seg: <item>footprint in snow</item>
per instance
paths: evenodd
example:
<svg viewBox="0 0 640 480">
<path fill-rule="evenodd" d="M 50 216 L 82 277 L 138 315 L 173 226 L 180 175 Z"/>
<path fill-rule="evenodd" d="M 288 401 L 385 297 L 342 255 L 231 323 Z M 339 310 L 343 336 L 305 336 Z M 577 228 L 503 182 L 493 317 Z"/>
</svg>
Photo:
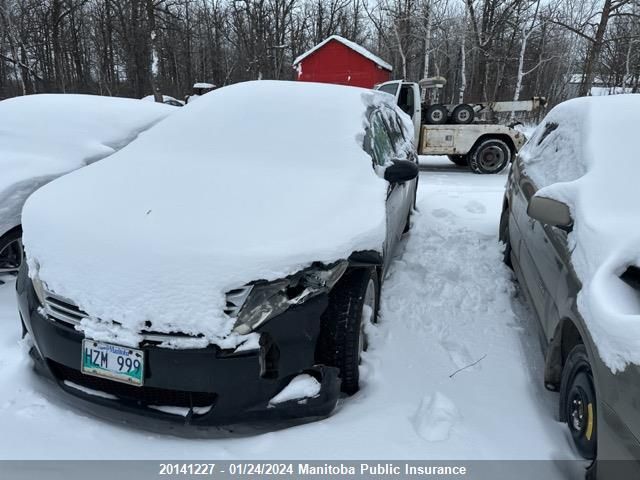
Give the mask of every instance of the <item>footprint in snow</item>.
<svg viewBox="0 0 640 480">
<path fill-rule="evenodd" d="M 477 201 L 474 200 L 469 202 L 465 205 L 465 209 L 470 213 L 478 214 L 482 214 L 486 213 L 486 207 L 481 203 Z"/>
<path fill-rule="evenodd" d="M 443 339 L 439 342 L 446 351 L 452 362 L 456 368 L 462 368 L 471 364 L 475 361 L 465 346 L 448 339 Z M 480 365 L 475 365 L 466 370 L 480 369 Z"/>
<path fill-rule="evenodd" d="M 442 208 L 438 209 L 435 209 L 431 211 L 432 215 L 438 218 L 444 218 L 452 215 L 452 211 Z"/>
<path fill-rule="evenodd" d="M 410 419 L 415 430 L 419 437 L 428 442 L 438 442 L 447 440 L 455 424 L 460 420 L 461 416 L 455 404 L 447 397 L 438 391 L 434 393 L 427 395 L 423 398 L 415 414 Z"/>
</svg>

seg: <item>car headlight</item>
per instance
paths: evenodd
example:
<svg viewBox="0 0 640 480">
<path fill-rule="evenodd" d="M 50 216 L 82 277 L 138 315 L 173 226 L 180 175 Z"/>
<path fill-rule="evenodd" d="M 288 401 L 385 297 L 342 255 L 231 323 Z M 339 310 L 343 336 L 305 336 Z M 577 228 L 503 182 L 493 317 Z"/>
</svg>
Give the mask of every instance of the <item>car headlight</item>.
<svg viewBox="0 0 640 480">
<path fill-rule="evenodd" d="M 300 304 L 313 297 L 330 290 L 341 277 L 347 268 L 349 262 L 341 261 L 329 266 L 313 266 L 300 272 L 283 279 L 270 282 L 256 282 L 239 289 L 233 290 L 227 293 L 227 306 L 226 313 L 232 316 L 237 315 L 234 331 L 239 334 L 248 334 L 272 318 L 282 313 L 292 306 Z"/>
<path fill-rule="evenodd" d="M 43 282 L 41 281 L 37 275 L 35 277 L 31 279 L 34 290 L 41 306 L 45 306 L 45 297 L 46 299 L 45 288 Z"/>
</svg>

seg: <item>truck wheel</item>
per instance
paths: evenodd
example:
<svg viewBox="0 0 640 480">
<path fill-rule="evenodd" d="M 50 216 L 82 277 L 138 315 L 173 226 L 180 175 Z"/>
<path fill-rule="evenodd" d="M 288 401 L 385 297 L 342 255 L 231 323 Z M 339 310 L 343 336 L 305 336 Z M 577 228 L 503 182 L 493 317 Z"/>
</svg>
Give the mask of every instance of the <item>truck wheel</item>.
<svg viewBox="0 0 640 480">
<path fill-rule="evenodd" d="M 425 122 L 428 124 L 446 124 L 448 117 L 448 112 L 447 108 L 442 105 L 432 105 L 427 108 L 425 115 Z"/>
<path fill-rule="evenodd" d="M 467 104 L 460 104 L 453 109 L 452 116 L 453 123 L 458 124 L 467 124 L 472 123 L 475 117 L 475 112 L 471 106 Z"/>
<path fill-rule="evenodd" d="M 339 368 L 341 380 L 341 390 L 350 395 L 356 393 L 359 388 L 359 366 L 362 352 L 367 349 L 367 341 L 365 333 L 365 325 L 369 322 L 375 323 L 377 319 L 379 296 L 379 279 L 375 268 L 358 268 L 346 272 L 329 294 L 329 304 L 321 320 L 321 333 L 318 341 L 317 356 L 321 363 Z"/>
<path fill-rule="evenodd" d="M 585 347 L 580 343 L 572 349 L 566 360 L 562 373 L 560 393 L 560 419 L 567 424 L 578 452 L 586 459 L 596 459 L 597 443 L 597 421 L 596 398 L 592 372 Z"/>
<path fill-rule="evenodd" d="M 468 167 L 469 163 L 469 159 L 467 155 L 448 155 L 448 159 L 452 162 L 458 166 L 463 167 Z"/>
<path fill-rule="evenodd" d="M 488 139 L 476 146 L 469 156 L 469 165 L 472 171 L 479 174 L 492 174 L 500 172 L 508 165 L 511 160 L 511 150 L 507 144 L 503 141 L 498 139 Z"/>
<path fill-rule="evenodd" d="M 0 274 L 17 274 L 18 271 L 24 259 L 24 253 L 21 239 L 22 231 L 20 227 L 16 227 L 0 239 Z"/>
</svg>

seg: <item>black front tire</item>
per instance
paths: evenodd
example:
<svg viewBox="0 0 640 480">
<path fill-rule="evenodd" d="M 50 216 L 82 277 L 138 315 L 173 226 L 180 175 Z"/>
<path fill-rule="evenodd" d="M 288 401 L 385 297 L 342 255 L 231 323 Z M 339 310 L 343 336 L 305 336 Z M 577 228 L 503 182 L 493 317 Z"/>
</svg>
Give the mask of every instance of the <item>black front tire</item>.
<svg viewBox="0 0 640 480">
<path fill-rule="evenodd" d="M 477 145 L 469 155 L 469 166 L 474 173 L 483 174 L 492 174 L 499 173 L 511 162 L 512 152 L 509 146 L 503 141 L 499 139 L 489 139 L 483 141 Z"/>
<path fill-rule="evenodd" d="M 359 390 L 359 368 L 361 357 L 361 352 L 366 349 L 366 337 L 364 331 L 364 324 L 367 314 L 365 306 L 369 289 L 373 288 L 373 302 L 371 306 L 370 320 L 373 324 L 377 321 L 379 298 L 379 280 L 376 268 L 359 268 L 348 270 L 330 292 L 328 307 L 321 320 L 321 333 L 318 341 L 317 358 L 320 363 L 338 368 L 340 372 L 341 384 L 341 390 L 350 396 Z"/>
<path fill-rule="evenodd" d="M 447 155 L 448 159 L 456 165 L 460 167 L 468 167 L 469 165 L 469 159 L 467 155 Z"/>
<path fill-rule="evenodd" d="M 499 229 L 499 241 L 503 243 L 505 246 L 503 254 L 503 263 L 513 270 L 513 267 L 511 257 L 512 249 L 510 240 L 509 229 L 509 223 L 510 209 L 506 202 L 503 208 L 500 220 Z"/>
<path fill-rule="evenodd" d="M 596 458 L 597 450 L 597 403 L 592 371 L 586 350 L 583 344 L 579 344 L 572 349 L 567 358 L 563 368 L 560 391 L 560 420 L 566 423 L 570 431 L 577 450 L 585 459 L 591 460 Z"/>
<path fill-rule="evenodd" d="M 4 235 L 0 240 L 0 274 L 11 274 L 16 275 L 24 259 L 24 253 L 21 238 L 22 240 L 22 231 L 21 227 L 16 227 Z"/>
</svg>

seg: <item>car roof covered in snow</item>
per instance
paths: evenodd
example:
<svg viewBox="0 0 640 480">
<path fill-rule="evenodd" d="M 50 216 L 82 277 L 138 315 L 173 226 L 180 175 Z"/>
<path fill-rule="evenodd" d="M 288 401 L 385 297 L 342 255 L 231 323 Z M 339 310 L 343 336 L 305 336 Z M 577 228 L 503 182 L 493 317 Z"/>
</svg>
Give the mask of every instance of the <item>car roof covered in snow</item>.
<svg viewBox="0 0 640 480">
<path fill-rule="evenodd" d="M 311 55 L 331 41 L 337 41 L 351 49 L 385 69 L 391 71 L 394 69 L 390 64 L 355 42 L 346 39 L 338 35 L 332 35 L 296 58 L 293 63 L 294 67 L 306 58 Z"/>
<path fill-rule="evenodd" d="M 640 211 L 638 207 L 638 185 L 640 178 L 640 142 L 637 136 L 637 126 L 640 122 L 640 95 L 628 95 L 585 97 L 564 102 L 556 107 L 548 114 L 520 153 L 525 171 L 540 188 L 536 195 L 561 201 L 569 206 L 574 224 L 568 238 L 572 263 L 583 286 L 578 298 L 578 306 L 603 360 L 614 371 L 623 370 L 628 363 L 640 364 L 640 293 L 619 279 L 629 266 L 640 266 Z"/>
<path fill-rule="evenodd" d="M 272 280 L 289 275 L 315 262 L 331 263 L 360 250 L 382 251 L 386 228 L 385 205 L 388 185 L 374 170 L 371 157 L 362 149 L 369 109 L 384 104 L 395 109 L 393 97 L 366 89 L 301 82 L 256 81 L 232 85 L 207 94 L 189 108 L 182 109 L 108 159 L 54 181 L 29 198 L 23 214 L 24 239 L 31 266 L 38 265 L 40 278 L 54 291 L 77 302 L 92 316 L 114 320 L 134 332 L 144 327 L 144 322 L 152 318 L 155 331 L 181 331 L 200 334 L 213 342 L 222 342 L 229 334 L 234 321 L 224 314 L 225 292 L 256 280 Z"/>
<path fill-rule="evenodd" d="M 176 110 L 170 106 L 139 101 L 132 99 L 70 94 L 39 94 L 12 98 L 0 102 L 0 207 L 0 234 L 18 224 L 22 205 L 27 196 L 39 186 L 56 177 L 110 155 L 137 137 L 139 133 L 149 128 Z"/>
</svg>

